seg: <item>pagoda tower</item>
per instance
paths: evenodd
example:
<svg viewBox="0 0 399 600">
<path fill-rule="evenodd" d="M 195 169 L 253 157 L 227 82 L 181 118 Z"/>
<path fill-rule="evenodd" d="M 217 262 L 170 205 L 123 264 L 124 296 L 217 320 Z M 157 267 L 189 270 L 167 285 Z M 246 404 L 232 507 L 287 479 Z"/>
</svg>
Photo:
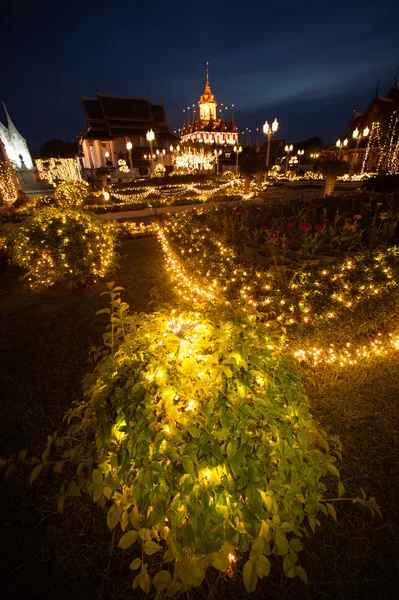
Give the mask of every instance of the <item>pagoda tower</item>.
<svg viewBox="0 0 399 600">
<path fill-rule="evenodd" d="M 208 68 L 208 63 L 207 65 L 205 89 L 198 103 L 199 107 L 199 117 L 197 121 L 193 119 L 192 123 L 183 124 L 181 142 L 198 142 L 207 144 L 228 145 L 233 146 L 238 143 L 238 130 L 233 117 L 229 125 L 222 115 L 219 119 L 217 116 L 217 103 L 210 86 Z"/>
</svg>

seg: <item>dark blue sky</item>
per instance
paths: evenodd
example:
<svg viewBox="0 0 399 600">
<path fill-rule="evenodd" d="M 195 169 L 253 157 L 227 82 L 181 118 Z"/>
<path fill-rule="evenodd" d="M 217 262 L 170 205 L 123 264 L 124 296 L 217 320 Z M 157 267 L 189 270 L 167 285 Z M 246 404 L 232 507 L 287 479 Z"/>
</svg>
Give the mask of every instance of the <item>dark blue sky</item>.
<svg viewBox="0 0 399 600">
<path fill-rule="evenodd" d="M 2 64 L 0 74 L 0 99 L 4 100 L 15 123 L 32 148 L 38 148 L 44 140 L 54 138 L 72 140 L 85 126 L 77 87 L 86 95 L 94 95 L 93 82 L 101 92 L 105 89 L 115 94 L 142 97 L 150 90 L 151 101 L 160 101 L 163 95 L 171 130 L 181 127 L 184 108 L 197 102 L 203 91 L 205 78 L 205 62 L 209 61 L 211 87 L 219 104 L 235 104 L 235 118 L 240 130 L 261 128 L 265 119 L 272 120 L 277 117 L 280 123 L 279 133 L 292 142 L 318 135 L 326 142 L 334 141 L 348 123 L 355 105 L 359 110 L 364 109 L 374 94 L 377 80 L 381 78 L 380 93 L 384 95 L 392 84 L 399 61 L 399 0 L 290 1 L 270 3 L 265 0 L 220 2 L 142 1 L 107 2 L 95 1 L 1 0 L 0 9 Z M 0 118 L 4 123 L 4 115 L 1 109 Z"/>
</svg>

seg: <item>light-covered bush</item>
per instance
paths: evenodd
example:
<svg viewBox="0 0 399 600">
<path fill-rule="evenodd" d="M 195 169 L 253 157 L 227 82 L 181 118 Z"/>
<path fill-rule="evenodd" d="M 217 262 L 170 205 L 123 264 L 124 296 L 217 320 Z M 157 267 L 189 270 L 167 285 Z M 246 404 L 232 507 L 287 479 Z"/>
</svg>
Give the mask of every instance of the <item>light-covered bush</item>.
<svg viewBox="0 0 399 600">
<path fill-rule="evenodd" d="M 235 178 L 235 174 L 233 171 L 229 170 L 224 170 L 226 171 L 223 171 L 220 177 L 223 180 L 229 181 Z"/>
<path fill-rule="evenodd" d="M 58 207 L 63 208 L 69 208 L 80 207 L 83 203 L 85 198 L 88 194 L 88 184 L 82 180 L 78 182 L 70 183 L 63 183 L 58 186 L 57 187 L 54 192 L 54 198 Z"/>
<path fill-rule="evenodd" d="M 98 353 L 98 366 L 84 381 L 85 399 L 67 413 L 68 431 L 50 437 L 45 452 L 34 464 L 32 481 L 46 465 L 53 467 L 52 454 L 60 457 L 54 470 L 60 472 L 64 462 L 77 466 L 64 475 L 57 503 L 62 511 L 65 498 L 85 492 L 106 509 L 109 530 L 115 530 L 119 547 L 131 552 L 131 569 L 137 572 L 132 585 L 149 593 L 152 585 L 157 591 L 166 589 L 168 597 L 200 585 L 208 569 L 213 568 L 233 576 L 235 568 L 242 569 L 246 589 L 253 592 L 260 577 L 268 576 L 271 568 L 281 564 L 287 577 L 307 578 L 298 558 L 305 538 L 320 525 L 318 514 L 335 516 L 334 508 L 323 499 L 326 489 L 324 479 L 328 474 L 339 477 L 335 463 L 340 447 L 338 440 L 328 438 L 312 417 L 297 373 L 279 345 L 271 340 L 267 327 L 255 318 L 244 313 L 215 313 L 207 317 L 195 312 L 166 311 L 147 315 L 129 315 L 128 307 L 118 296 L 116 289 L 111 292 L 112 304 L 111 323 L 104 340 L 107 347 Z"/>
<path fill-rule="evenodd" d="M 69 287 L 96 282 L 110 273 L 116 264 L 116 255 L 114 248 L 116 233 L 114 228 L 97 217 L 86 212 L 73 209 L 62 210 L 50 207 L 39 209 L 11 231 L 6 238 L 6 246 L 13 263 L 27 270 L 25 277 L 31 288 L 46 287 L 59 283 Z"/>
</svg>

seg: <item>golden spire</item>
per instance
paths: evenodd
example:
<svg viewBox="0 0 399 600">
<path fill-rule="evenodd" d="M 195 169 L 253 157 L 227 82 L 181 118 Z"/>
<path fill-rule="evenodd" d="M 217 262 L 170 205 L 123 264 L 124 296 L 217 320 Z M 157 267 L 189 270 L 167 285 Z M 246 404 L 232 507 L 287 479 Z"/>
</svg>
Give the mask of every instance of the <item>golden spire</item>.
<svg viewBox="0 0 399 600">
<path fill-rule="evenodd" d="M 200 100 L 200 104 L 205 104 L 210 102 L 215 104 L 215 100 L 213 95 L 211 91 L 209 80 L 209 63 L 207 60 L 206 67 L 206 82 L 204 94 L 201 96 Z"/>
<path fill-rule="evenodd" d="M 209 81 L 209 63 L 207 60 L 206 65 L 206 80 L 205 93 L 211 94 L 211 91 Z"/>
</svg>

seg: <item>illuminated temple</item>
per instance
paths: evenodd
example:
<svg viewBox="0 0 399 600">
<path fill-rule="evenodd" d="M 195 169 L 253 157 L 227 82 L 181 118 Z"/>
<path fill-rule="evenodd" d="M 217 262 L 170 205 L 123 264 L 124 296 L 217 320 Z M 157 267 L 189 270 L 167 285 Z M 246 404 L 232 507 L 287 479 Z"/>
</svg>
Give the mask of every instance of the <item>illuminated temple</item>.
<svg viewBox="0 0 399 600">
<path fill-rule="evenodd" d="M 205 90 L 199 101 L 199 118 L 195 119 L 195 111 L 191 121 L 188 115 L 187 123 L 184 122 L 181 133 L 181 142 L 187 142 L 191 141 L 202 142 L 207 144 L 232 145 L 238 144 L 238 132 L 232 115 L 230 123 L 225 120 L 222 113 L 219 119 L 217 116 L 217 103 L 210 87 L 208 72 L 207 71 L 206 78 Z"/>
<path fill-rule="evenodd" d="M 375 171 L 386 171 L 393 174 L 399 170 L 399 86 L 395 75 L 394 83 L 385 96 L 381 95 L 377 85 L 375 94 L 364 112 L 354 111 L 353 117 L 340 138 L 341 143 L 345 141 L 345 146 L 333 147 L 327 152 L 337 155 L 351 164 L 354 172 Z M 358 130 L 358 137 L 354 139 L 353 134 L 354 130 Z M 366 129 L 368 135 L 362 135 Z"/>
<path fill-rule="evenodd" d="M 87 132 L 79 139 L 81 150 L 81 165 L 83 169 L 96 169 L 111 165 L 117 167 L 119 158 L 128 159 L 126 147 L 127 142 L 131 142 L 133 146 L 131 154 L 134 167 L 135 175 L 139 175 L 140 168 L 149 166 L 149 162 L 143 159 L 143 153 L 149 153 L 150 147 L 145 135 L 151 129 L 154 133 L 153 151 L 167 149 L 171 143 L 176 143 L 179 139 L 170 132 L 163 103 L 157 104 L 151 103 L 148 98 L 124 97 L 97 93 L 96 98 L 88 98 L 80 95 L 87 127 Z"/>
</svg>

